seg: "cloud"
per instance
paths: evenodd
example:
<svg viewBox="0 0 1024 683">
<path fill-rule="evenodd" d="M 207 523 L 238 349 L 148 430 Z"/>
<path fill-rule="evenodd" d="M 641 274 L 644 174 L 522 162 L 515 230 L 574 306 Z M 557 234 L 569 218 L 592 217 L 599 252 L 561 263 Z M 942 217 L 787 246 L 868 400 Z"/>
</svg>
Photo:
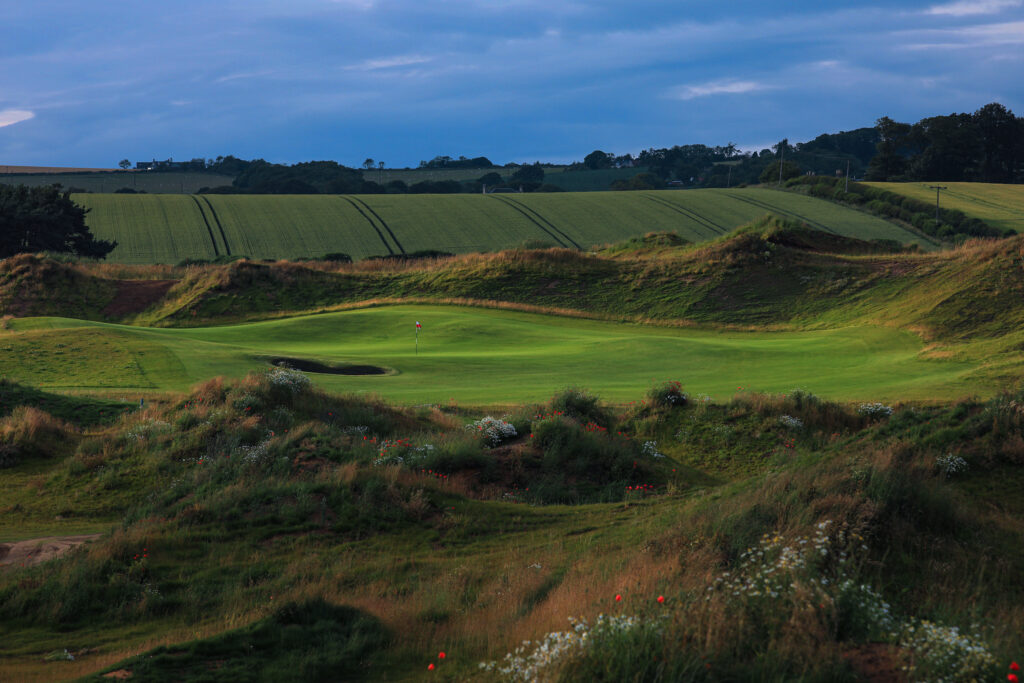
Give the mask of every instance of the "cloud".
<svg viewBox="0 0 1024 683">
<path fill-rule="evenodd" d="M 754 81 L 720 80 L 701 84 L 683 86 L 676 89 L 673 95 L 676 99 L 687 100 L 709 96 L 725 94 L 740 94 L 770 89 L 768 85 Z"/>
<path fill-rule="evenodd" d="M 401 55 L 397 56 L 366 60 L 362 62 L 344 67 L 345 70 L 362 71 L 368 71 L 421 64 L 431 61 L 431 57 L 426 57 L 415 55 Z"/>
<path fill-rule="evenodd" d="M 997 13 L 1006 8 L 1018 7 L 1022 5 L 1022 0 L 958 0 L 960 1 L 930 7 L 925 13 L 932 15 L 957 16 L 965 16 L 983 14 L 992 14 Z"/>
<path fill-rule="evenodd" d="M 896 32 L 906 37 L 905 48 L 914 50 L 931 49 L 973 48 L 1024 44 L 1024 21 L 1010 22 L 978 25 L 957 29 Z M 920 38 L 923 42 L 913 42 L 915 38 Z"/>
<path fill-rule="evenodd" d="M 7 109 L 5 110 L 0 110 L 0 128 L 12 125 L 34 118 L 34 112 L 26 110 Z"/>
</svg>

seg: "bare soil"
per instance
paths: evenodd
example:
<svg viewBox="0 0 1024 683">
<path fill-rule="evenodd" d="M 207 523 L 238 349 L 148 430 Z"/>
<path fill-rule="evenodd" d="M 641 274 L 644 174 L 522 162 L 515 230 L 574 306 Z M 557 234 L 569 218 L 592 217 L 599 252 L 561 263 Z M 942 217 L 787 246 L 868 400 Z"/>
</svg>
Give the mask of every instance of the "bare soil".
<svg viewBox="0 0 1024 683">
<path fill-rule="evenodd" d="M 102 534 L 86 534 L 70 536 L 40 538 L 10 543 L 0 543 L 0 566 L 8 565 L 29 566 L 53 559 L 84 543 L 99 538 Z"/>
<path fill-rule="evenodd" d="M 176 285 L 178 280 L 120 280 L 116 282 L 117 292 L 114 298 L 103 311 L 104 315 L 117 318 L 141 312 L 145 310 L 163 298 L 172 286 Z"/>
</svg>

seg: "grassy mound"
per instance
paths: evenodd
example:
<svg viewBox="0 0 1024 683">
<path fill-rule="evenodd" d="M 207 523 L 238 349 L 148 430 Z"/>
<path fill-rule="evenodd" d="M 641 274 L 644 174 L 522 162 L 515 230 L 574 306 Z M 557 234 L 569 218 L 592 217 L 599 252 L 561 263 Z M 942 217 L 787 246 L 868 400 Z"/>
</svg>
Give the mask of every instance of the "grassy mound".
<svg viewBox="0 0 1024 683">
<path fill-rule="evenodd" d="M 34 468 L 35 488 L 5 492 L 5 520 L 19 526 L 54 519 L 46 499 L 58 495 L 81 519 L 118 520 L 103 538 L 56 561 L 0 569 L 0 673 L 15 678 L 46 669 L 50 679 L 126 669 L 145 679 L 217 680 L 251 661 L 253 681 L 302 670 L 311 678 L 350 677 L 414 677 L 431 663 L 449 678 L 508 677 L 537 664 L 530 647 L 487 674 L 476 663 L 498 659 L 526 637 L 578 643 L 547 657 L 542 672 L 566 679 L 714 680 L 728 678 L 855 680 L 863 659 L 882 646 L 896 669 L 912 665 L 929 676 L 987 675 L 1020 646 L 1020 501 L 992 493 L 1019 479 L 1024 456 L 1024 397 L 1019 393 L 943 406 L 843 405 L 797 390 L 781 395 L 743 394 L 718 405 L 673 383 L 653 387 L 645 400 L 616 410 L 577 388 L 499 418 L 451 409 L 398 409 L 378 401 L 323 394 L 298 373 L 276 368 L 235 383 L 211 381 L 180 400 L 154 404 L 64 448 L 57 437 L 40 440 L 46 459 L 4 472 Z M 588 618 L 586 646 L 559 632 L 570 615 Z M 996 554 L 999 562 L 979 576 L 976 558 Z M 43 654 L 66 651 L 76 659 L 44 662 Z M 985 656 L 967 657 L 963 641 Z M 158 634 L 169 646 L 151 650 Z"/>
<path fill-rule="evenodd" d="M 0 310 L 6 316 L 33 316 L 53 314 L 92 319 L 103 319 L 103 309 L 115 298 L 116 284 L 109 279 L 90 274 L 73 265 L 30 254 L 22 254 L 0 261 Z"/>
<path fill-rule="evenodd" d="M 328 604 L 319 599 L 300 604 L 291 603 L 277 608 L 273 614 L 245 627 L 200 640 L 154 649 L 119 663 L 86 680 L 107 681 L 109 672 L 121 672 L 136 681 L 216 681 L 247 682 L 363 680 L 369 663 L 368 659 L 387 644 L 388 636 L 379 621 L 353 608 Z"/>
</svg>

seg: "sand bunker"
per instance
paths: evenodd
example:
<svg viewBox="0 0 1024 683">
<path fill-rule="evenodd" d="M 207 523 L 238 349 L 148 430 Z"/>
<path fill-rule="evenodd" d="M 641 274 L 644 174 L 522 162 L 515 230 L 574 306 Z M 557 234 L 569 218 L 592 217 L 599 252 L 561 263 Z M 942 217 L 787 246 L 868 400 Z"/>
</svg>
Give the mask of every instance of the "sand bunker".
<svg viewBox="0 0 1024 683">
<path fill-rule="evenodd" d="M 78 545 L 99 538 L 102 534 L 88 534 L 82 535 L 40 538 L 10 543 L 0 543 L 0 566 L 7 565 L 28 566 L 37 564 L 60 556 Z"/>
<path fill-rule="evenodd" d="M 387 369 L 371 365 L 328 365 L 320 362 L 304 359 L 283 357 L 270 359 L 271 364 L 280 367 L 285 367 L 305 372 L 344 375 L 383 375 L 388 373 Z"/>
</svg>

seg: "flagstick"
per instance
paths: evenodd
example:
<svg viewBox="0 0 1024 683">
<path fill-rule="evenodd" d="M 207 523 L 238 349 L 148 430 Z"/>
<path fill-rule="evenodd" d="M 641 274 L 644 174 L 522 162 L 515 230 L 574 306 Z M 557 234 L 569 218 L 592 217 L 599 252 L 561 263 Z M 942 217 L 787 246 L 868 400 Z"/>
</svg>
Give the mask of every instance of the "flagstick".
<svg viewBox="0 0 1024 683">
<path fill-rule="evenodd" d="M 418 355 L 418 333 L 419 329 L 417 326 L 416 330 L 416 334 L 415 336 L 416 342 L 415 349 L 415 355 Z"/>
</svg>

